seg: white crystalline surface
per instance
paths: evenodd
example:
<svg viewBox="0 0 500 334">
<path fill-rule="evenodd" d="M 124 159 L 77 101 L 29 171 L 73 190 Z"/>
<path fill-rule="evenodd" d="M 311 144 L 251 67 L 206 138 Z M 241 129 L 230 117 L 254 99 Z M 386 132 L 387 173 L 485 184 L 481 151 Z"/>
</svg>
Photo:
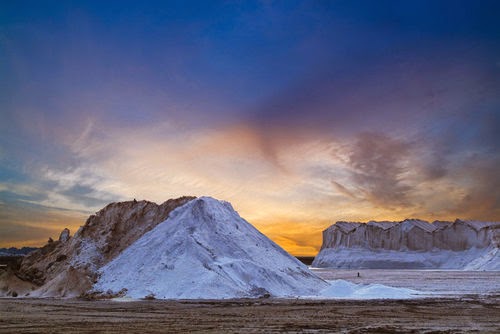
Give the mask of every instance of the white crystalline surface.
<svg viewBox="0 0 500 334">
<path fill-rule="evenodd" d="M 403 269 L 450 269 L 473 270 L 500 270 L 500 253 L 497 248 L 479 249 L 474 248 L 462 251 L 439 250 L 429 251 L 413 251 L 375 250 L 356 248 L 343 248 L 339 249 L 326 249 L 322 250 L 315 260 L 316 267 L 323 267 L 345 269 L 392 269 L 396 268 Z"/>
<path fill-rule="evenodd" d="M 370 222 L 366 224 L 358 223 L 339 222 L 331 226 L 323 232 L 323 243 L 320 253 L 315 257 L 312 267 L 347 269 L 449 269 L 472 270 L 500 270 L 500 222 L 463 221 L 430 223 L 416 219 L 410 219 L 400 222 Z"/>
<path fill-rule="evenodd" d="M 434 297 L 451 296 L 458 297 L 466 295 L 495 296 L 500 295 L 500 281 L 498 272 L 492 271 L 438 270 L 416 270 L 386 269 L 343 269 L 317 268 L 311 270 L 322 278 L 328 281 L 342 280 L 351 282 L 361 286 L 376 285 L 380 285 L 417 290 L 421 293 L 420 297 L 430 296 Z"/>
<path fill-rule="evenodd" d="M 342 280 L 335 280 L 333 281 L 329 281 L 330 285 L 329 287 L 321 291 L 317 298 L 334 299 L 402 299 L 417 298 L 422 293 L 413 289 L 392 287 L 380 284 L 357 284 Z"/>
<path fill-rule="evenodd" d="M 153 294 L 155 298 L 172 299 L 215 299 L 249 297 L 256 297 L 266 294 L 281 297 L 316 295 L 329 284 L 315 275 L 304 265 L 262 234 L 237 214 L 229 203 L 220 201 L 207 197 L 201 197 L 186 204 L 173 211 L 168 219 L 145 234 L 99 271 L 100 277 L 93 290 L 106 292 L 110 290 L 116 293 L 125 288 L 128 297 L 140 298 Z"/>
</svg>

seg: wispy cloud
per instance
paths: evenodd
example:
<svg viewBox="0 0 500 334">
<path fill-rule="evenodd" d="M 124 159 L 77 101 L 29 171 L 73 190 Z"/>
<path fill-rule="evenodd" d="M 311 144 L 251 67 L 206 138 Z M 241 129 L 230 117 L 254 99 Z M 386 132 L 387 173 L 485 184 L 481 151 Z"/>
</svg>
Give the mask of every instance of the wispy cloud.
<svg viewBox="0 0 500 334">
<path fill-rule="evenodd" d="M 408 144 L 377 133 L 365 133 L 360 135 L 354 144 L 350 153 L 348 163 L 352 173 L 352 180 L 358 192 L 362 193 L 365 197 L 376 205 L 389 208 L 395 205 L 399 206 L 408 205 L 408 192 L 412 189 L 409 185 L 404 183 L 404 175 L 409 171 L 408 158 L 410 149 Z"/>
</svg>

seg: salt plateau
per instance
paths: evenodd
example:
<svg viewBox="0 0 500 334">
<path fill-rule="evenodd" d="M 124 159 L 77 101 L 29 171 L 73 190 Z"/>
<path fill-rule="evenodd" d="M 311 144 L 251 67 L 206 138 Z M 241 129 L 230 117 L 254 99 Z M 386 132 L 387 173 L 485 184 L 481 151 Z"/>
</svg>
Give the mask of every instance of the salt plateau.
<svg viewBox="0 0 500 334">
<path fill-rule="evenodd" d="M 500 270 L 500 222 L 467 221 L 457 220 L 453 222 L 438 221 L 431 223 L 416 219 L 408 219 L 401 222 L 380 222 L 372 221 L 367 223 L 349 222 L 337 222 L 323 232 L 323 242 L 320 253 L 315 257 L 312 267 L 347 269 L 448 269 L 471 270 Z"/>
</svg>

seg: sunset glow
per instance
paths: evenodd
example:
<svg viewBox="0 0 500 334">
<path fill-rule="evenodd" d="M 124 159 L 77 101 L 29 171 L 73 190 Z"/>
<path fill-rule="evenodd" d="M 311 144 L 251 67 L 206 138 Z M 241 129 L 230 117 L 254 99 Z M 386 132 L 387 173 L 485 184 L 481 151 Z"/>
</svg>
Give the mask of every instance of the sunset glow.
<svg viewBox="0 0 500 334">
<path fill-rule="evenodd" d="M 47 2 L 11 1 L 0 4 L 0 247 L 40 245 L 68 226 L 74 233 L 88 216 L 112 201 L 147 199 L 158 203 L 182 195 L 210 196 L 231 202 L 240 215 L 294 255 L 315 255 L 321 244 L 321 231 L 337 220 L 402 220 L 411 216 L 429 220 L 457 219 L 500 220 L 500 25 L 498 1 L 384 1 L 384 6 L 372 1 L 182 2 Z"/>
</svg>

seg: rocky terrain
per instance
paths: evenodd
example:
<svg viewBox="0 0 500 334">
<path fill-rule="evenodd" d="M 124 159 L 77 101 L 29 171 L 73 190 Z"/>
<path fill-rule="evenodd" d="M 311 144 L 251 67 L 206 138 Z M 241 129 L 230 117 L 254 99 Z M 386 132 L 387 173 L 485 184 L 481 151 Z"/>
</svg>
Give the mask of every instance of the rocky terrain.
<svg viewBox="0 0 500 334">
<path fill-rule="evenodd" d="M 458 219 L 454 222 L 437 221 L 432 223 L 416 219 L 409 219 L 401 222 L 380 222 L 372 221 L 367 223 L 347 222 L 338 222 L 327 229 L 323 232 L 323 243 L 320 252 L 313 262 L 313 267 L 392 269 L 390 268 L 422 269 L 439 269 L 500 270 L 500 222 L 463 221 Z"/>
<path fill-rule="evenodd" d="M 58 240 L 49 239 L 48 243 L 43 247 L 30 253 L 24 257 L 19 269 L 14 272 L 7 271 L 3 273 L 3 288 L 0 295 L 10 295 L 14 292 L 19 295 L 26 295 L 40 297 L 48 296 L 67 297 L 77 296 L 90 289 L 97 277 L 97 270 L 114 258 L 144 234 L 166 219 L 171 211 L 195 198 L 193 197 L 183 197 L 169 200 L 160 205 L 147 201 L 130 201 L 110 204 L 95 214 L 89 217 L 85 224 L 72 237 L 68 229 L 63 230 Z"/>
</svg>

